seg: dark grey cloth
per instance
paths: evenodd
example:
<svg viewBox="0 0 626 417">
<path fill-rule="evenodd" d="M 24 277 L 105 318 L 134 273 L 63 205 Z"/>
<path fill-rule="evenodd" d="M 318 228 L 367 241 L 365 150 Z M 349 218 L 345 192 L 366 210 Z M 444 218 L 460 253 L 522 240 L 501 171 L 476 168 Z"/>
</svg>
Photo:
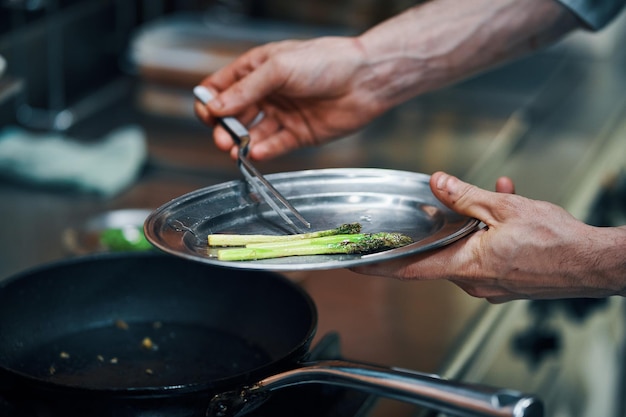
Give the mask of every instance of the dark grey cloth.
<svg viewBox="0 0 626 417">
<path fill-rule="evenodd" d="M 613 20 L 620 12 L 626 4 L 626 0 L 556 0 L 567 7 L 593 30 L 600 30 Z"/>
</svg>

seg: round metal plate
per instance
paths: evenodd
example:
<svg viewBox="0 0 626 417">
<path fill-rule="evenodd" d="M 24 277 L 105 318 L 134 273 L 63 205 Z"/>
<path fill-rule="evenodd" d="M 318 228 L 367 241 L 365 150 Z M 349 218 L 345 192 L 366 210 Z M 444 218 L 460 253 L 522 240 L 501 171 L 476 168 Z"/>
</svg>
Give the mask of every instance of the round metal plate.
<svg viewBox="0 0 626 417">
<path fill-rule="evenodd" d="M 232 181 L 198 190 L 175 199 L 157 209 L 148 216 L 144 224 L 145 237 L 158 248 L 171 254 L 198 261 L 231 268 L 283 271 L 315 270 L 351 267 L 411 255 L 447 245 L 473 232 L 478 226 L 478 220 L 461 216 L 442 205 L 433 195 L 429 186 L 429 176 L 424 174 L 386 169 L 354 168 L 338 168 L 280 173 L 265 176 L 272 184 L 311 224 L 311 231 L 331 229 L 345 223 L 360 222 L 364 233 L 387 232 L 400 232 L 411 236 L 415 242 L 404 247 L 368 255 L 333 255 L 299 256 L 253 261 L 219 261 L 216 256 L 216 249 L 208 247 L 207 235 L 217 233 L 260 234 L 290 234 L 295 232 L 267 204 L 260 202 L 259 198 L 245 181 Z"/>
</svg>

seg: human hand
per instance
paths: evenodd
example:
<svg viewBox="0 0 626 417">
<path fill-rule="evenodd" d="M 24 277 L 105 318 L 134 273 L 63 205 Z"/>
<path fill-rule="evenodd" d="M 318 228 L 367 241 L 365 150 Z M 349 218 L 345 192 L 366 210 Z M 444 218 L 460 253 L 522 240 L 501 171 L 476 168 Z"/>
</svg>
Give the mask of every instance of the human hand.
<svg viewBox="0 0 626 417">
<path fill-rule="evenodd" d="M 433 193 L 447 206 L 458 213 L 479 219 L 488 226 L 448 246 L 432 252 L 378 264 L 354 268 L 355 272 L 370 275 L 379 275 L 407 280 L 447 279 L 456 284 L 469 294 L 496 303 L 517 299 L 561 298 L 576 297 L 601 297 L 624 293 L 626 278 L 624 270 L 626 242 L 626 228 L 598 228 L 584 224 L 556 205 L 513 195 L 513 183 L 504 177 L 498 181 L 495 193 L 483 190 L 442 172 L 432 174 L 430 183 Z"/>
<path fill-rule="evenodd" d="M 250 128 L 250 158 L 258 160 L 272 158 L 301 147 L 318 145 L 359 129 L 386 110 L 376 97 L 378 86 L 372 81 L 373 75 L 366 70 L 366 60 L 357 38 L 345 37 L 326 37 L 305 41 L 287 41 L 272 43 L 255 48 L 244 54 L 232 63 L 203 80 L 201 84 L 210 89 L 217 97 L 206 106 L 196 101 L 195 108 L 196 114 L 206 124 L 215 125 L 214 116 L 236 116 L 245 124 L 249 124 L 262 112 L 264 118 Z M 236 158 L 236 150 L 230 136 L 219 126 L 213 131 L 216 145 Z"/>
<path fill-rule="evenodd" d="M 388 109 L 417 95 L 443 87 L 510 59 L 518 57 L 554 40 L 576 27 L 579 23 L 568 9 L 554 1 L 546 0 L 519 1 L 503 0 L 495 8 L 492 1 L 468 2 L 453 0 L 443 0 L 414 6 L 355 37 L 325 37 L 302 41 L 277 42 L 254 48 L 200 83 L 218 97 L 206 107 L 196 101 L 195 110 L 200 119 L 214 126 L 214 117 L 235 116 L 248 125 L 263 111 L 264 119 L 251 128 L 250 157 L 258 160 L 271 158 L 304 146 L 319 145 L 357 130 Z M 237 153 L 230 138 L 223 129 L 216 127 L 214 136 L 217 146 L 235 158 Z"/>
</svg>

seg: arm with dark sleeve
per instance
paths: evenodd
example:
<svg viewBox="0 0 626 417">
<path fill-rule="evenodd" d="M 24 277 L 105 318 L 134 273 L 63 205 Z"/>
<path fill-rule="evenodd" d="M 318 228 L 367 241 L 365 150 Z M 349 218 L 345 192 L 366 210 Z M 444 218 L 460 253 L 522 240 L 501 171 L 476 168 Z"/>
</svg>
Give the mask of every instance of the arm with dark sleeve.
<svg viewBox="0 0 626 417">
<path fill-rule="evenodd" d="M 610 23 L 622 10 L 626 5 L 626 0 L 556 0 L 568 8 L 591 30 L 600 30 Z"/>
</svg>

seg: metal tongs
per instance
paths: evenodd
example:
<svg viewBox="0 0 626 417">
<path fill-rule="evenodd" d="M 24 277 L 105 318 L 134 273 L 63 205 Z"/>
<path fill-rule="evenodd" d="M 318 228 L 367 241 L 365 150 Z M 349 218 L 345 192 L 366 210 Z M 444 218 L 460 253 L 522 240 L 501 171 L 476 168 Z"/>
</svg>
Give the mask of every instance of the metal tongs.
<svg viewBox="0 0 626 417">
<path fill-rule="evenodd" d="M 299 222 L 303 224 L 306 228 L 310 228 L 310 224 L 289 202 L 279 191 L 274 188 L 271 184 L 251 163 L 247 157 L 249 146 L 250 136 L 246 127 L 234 117 L 223 117 L 217 119 L 220 125 L 224 127 L 229 133 L 234 141 L 239 147 L 238 156 L 238 167 L 246 179 L 260 195 L 263 199 L 284 221 L 290 225 L 298 232 L 303 232 L 275 201 L 279 202 L 292 213 Z M 204 86 L 196 86 L 193 91 L 196 98 L 206 105 L 213 97 L 212 93 Z"/>
</svg>

